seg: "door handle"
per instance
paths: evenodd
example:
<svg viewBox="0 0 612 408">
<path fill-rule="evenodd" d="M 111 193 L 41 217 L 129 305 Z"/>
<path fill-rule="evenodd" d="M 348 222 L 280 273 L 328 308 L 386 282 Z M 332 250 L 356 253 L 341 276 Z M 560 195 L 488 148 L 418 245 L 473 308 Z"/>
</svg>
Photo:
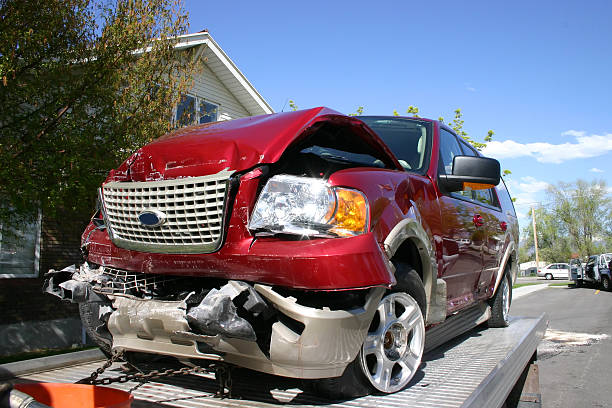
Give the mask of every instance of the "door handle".
<svg viewBox="0 0 612 408">
<path fill-rule="evenodd" d="M 479 227 L 484 225 L 484 221 L 483 217 L 479 214 L 475 214 L 473 218 L 473 223 L 474 221 L 475 226 Z"/>
</svg>

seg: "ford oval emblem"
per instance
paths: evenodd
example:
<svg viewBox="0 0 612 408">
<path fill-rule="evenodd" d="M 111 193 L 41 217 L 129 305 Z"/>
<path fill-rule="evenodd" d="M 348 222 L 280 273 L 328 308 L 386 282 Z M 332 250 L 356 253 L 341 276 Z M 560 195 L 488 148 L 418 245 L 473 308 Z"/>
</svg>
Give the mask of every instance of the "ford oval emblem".
<svg viewBox="0 0 612 408">
<path fill-rule="evenodd" d="M 156 210 L 144 210 L 137 216 L 141 224 L 146 227 L 156 227 L 162 225 L 166 220 L 166 216 L 163 212 Z"/>
</svg>

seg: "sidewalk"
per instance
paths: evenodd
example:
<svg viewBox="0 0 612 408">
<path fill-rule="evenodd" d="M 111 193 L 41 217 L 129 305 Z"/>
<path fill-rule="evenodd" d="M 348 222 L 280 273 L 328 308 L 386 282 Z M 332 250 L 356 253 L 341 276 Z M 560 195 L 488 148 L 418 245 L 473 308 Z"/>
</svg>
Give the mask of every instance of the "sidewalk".
<svg viewBox="0 0 612 408">
<path fill-rule="evenodd" d="M 549 287 L 549 282 L 546 282 L 546 283 L 531 285 L 519 287 L 512 290 L 512 298 L 513 300 L 529 294 L 546 288 Z"/>
</svg>

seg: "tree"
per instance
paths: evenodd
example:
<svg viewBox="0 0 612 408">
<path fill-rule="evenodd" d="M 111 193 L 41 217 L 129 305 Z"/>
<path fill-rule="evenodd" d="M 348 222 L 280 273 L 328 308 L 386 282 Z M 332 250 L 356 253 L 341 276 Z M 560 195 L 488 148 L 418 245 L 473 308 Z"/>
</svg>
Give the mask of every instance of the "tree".
<svg viewBox="0 0 612 408">
<path fill-rule="evenodd" d="M 115 167 L 136 149 L 168 131 L 171 125 L 171 113 L 181 94 L 187 90 L 198 64 L 187 51 L 180 54 L 175 51 L 176 37 L 187 32 L 187 16 L 179 0 L 0 0 L 0 131 L 0 191 L 2 219 L 12 213 L 33 213 L 40 209 L 52 216 L 59 207 L 81 213 L 93 207 L 97 189 L 109 169 Z"/>
<path fill-rule="evenodd" d="M 548 263 L 559 262 L 568 262 L 573 252 L 570 240 L 568 238 L 567 231 L 564 226 L 559 224 L 555 212 L 544 208 L 535 209 L 537 235 L 540 260 Z M 530 221 L 523 231 L 521 247 L 523 251 L 519 250 L 519 255 L 522 263 L 535 258 L 535 252 L 533 236 L 533 225 L 531 211 L 530 213 Z"/>
<path fill-rule="evenodd" d="M 556 185 L 549 186 L 547 193 L 552 202 L 552 211 L 554 215 L 556 224 L 566 232 L 572 246 L 582 257 L 607 251 L 606 245 L 612 238 L 612 200 L 609 195 L 606 182 L 602 180 L 589 182 L 580 179 L 572 183 L 561 182 Z"/>
</svg>

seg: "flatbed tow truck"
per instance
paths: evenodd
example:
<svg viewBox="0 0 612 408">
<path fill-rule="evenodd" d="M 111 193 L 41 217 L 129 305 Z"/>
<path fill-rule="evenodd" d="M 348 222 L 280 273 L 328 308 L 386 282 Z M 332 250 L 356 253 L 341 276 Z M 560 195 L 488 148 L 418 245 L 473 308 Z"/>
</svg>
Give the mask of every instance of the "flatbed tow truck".
<svg viewBox="0 0 612 408">
<path fill-rule="evenodd" d="M 505 328 L 474 329 L 426 353 L 418 373 L 414 377 L 408 387 L 399 392 L 383 395 L 373 395 L 350 400 L 332 402 L 321 398 L 309 390 L 308 383 L 293 379 L 273 376 L 244 369 L 237 368 L 233 371 L 231 383 L 226 384 L 229 394 L 219 396 L 219 383 L 211 373 L 199 373 L 180 376 L 155 378 L 144 382 L 130 381 L 122 383 L 112 382 L 109 386 L 131 392 L 134 397 L 133 408 L 190 407 L 269 407 L 281 405 L 351 407 L 490 407 L 541 407 L 539 391 L 536 360 L 538 344 L 543 337 L 548 324 L 546 315 L 535 318 L 513 317 L 509 326 Z M 21 374 L 16 372 L 15 382 L 27 381 L 75 383 L 101 366 L 104 361 L 92 361 L 87 363 Z M 100 375 L 99 379 L 118 377 L 125 373 L 120 363 L 114 363 Z"/>
</svg>

